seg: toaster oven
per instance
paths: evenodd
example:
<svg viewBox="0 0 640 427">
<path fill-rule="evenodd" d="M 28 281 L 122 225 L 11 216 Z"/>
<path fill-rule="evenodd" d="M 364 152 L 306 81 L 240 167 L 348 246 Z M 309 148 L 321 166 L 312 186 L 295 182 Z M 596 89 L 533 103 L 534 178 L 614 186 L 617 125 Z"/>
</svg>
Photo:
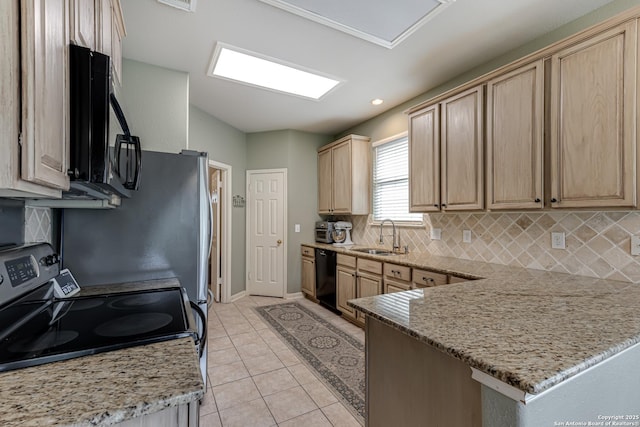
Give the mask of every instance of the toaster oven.
<svg viewBox="0 0 640 427">
<path fill-rule="evenodd" d="M 333 243 L 332 233 L 334 229 L 335 222 L 327 221 L 317 221 L 315 228 L 315 241 L 321 243 L 329 243 L 327 244 Z"/>
</svg>

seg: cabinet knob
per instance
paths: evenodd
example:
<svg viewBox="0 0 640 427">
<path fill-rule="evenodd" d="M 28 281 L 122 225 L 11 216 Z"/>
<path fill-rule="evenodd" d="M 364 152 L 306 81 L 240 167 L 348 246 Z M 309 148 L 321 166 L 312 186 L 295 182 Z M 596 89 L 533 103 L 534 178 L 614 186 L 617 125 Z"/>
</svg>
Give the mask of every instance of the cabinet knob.
<svg viewBox="0 0 640 427">
<path fill-rule="evenodd" d="M 448 207 L 447 206 L 447 204 L 443 203 L 441 206 L 444 208 Z"/>
<path fill-rule="evenodd" d="M 439 208 L 439 204 L 434 204 L 434 207 Z"/>
<path fill-rule="evenodd" d="M 555 198 L 551 198 L 550 201 L 553 203 L 555 203 L 559 201 Z"/>
<path fill-rule="evenodd" d="M 533 201 L 536 203 L 540 203 L 541 201 L 541 199 L 539 198 L 537 198 Z"/>
</svg>

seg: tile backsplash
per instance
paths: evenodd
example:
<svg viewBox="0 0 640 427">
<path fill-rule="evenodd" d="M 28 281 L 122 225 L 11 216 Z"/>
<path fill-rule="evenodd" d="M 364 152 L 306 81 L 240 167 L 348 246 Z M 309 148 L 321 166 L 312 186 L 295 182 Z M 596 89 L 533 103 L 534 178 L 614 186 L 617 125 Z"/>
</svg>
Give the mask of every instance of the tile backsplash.
<svg viewBox="0 0 640 427">
<path fill-rule="evenodd" d="M 617 280 L 640 282 L 640 256 L 630 256 L 631 234 L 640 235 L 640 211 L 604 211 L 592 212 L 580 211 L 576 212 L 474 213 L 442 213 L 425 215 L 425 226 L 418 228 L 399 228 L 402 246 L 409 245 L 410 251 L 426 252 L 431 254 L 473 260 Z M 367 216 L 353 216 L 353 240 L 358 244 L 378 246 L 380 227 L 369 225 Z M 565 232 L 566 249 L 551 249 L 551 232 Z M 430 240 L 430 228 L 441 228 L 441 240 Z M 471 243 L 463 243 L 463 230 L 471 230 Z M 384 234 L 390 234 L 390 230 L 385 227 Z M 384 242 L 390 244 L 391 239 L 386 237 Z"/>
<path fill-rule="evenodd" d="M 31 207 L 25 207 L 24 224 L 24 242 L 28 243 L 45 242 L 52 243 L 52 221 L 51 208 Z"/>
</svg>

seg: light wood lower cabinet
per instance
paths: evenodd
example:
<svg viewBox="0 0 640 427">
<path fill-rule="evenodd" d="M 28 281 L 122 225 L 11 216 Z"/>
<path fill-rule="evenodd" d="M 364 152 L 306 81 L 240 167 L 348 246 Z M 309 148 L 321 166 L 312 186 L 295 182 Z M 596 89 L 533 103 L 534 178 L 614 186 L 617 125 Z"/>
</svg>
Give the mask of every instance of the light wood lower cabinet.
<svg viewBox="0 0 640 427">
<path fill-rule="evenodd" d="M 382 294 L 382 276 L 374 274 L 358 271 L 357 276 L 357 294 L 358 298 L 369 297 Z M 356 310 L 357 315 L 356 318 L 360 324 L 364 324 L 365 320 L 365 316 L 361 312 Z"/>
<path fill-rule="evenodd" d="M 449 284 L 465 282 L 471 280 L 460 276 L 450 275 L 448 275 L 448 282 Z"/>
<path fill-rule="evenodd" d="M 305 246 L 301 246 L 301 291 L 315 300 L 315 282 L 316 278 L 315 257 L 315 250 L 311 247 Z"/>
<path fill-rule="evenodd" d="M 413 288 L 422 288 L 434 286 L 444 285 L 448 283 L 447 275 L 427 270 L 417 269 L 413 269 L 412 278 Z"/>
<path fill-rule="evenodd" d="M 384 289 L 384 294 L 408 290 L 411 290 L 411 269 L 410 267 L 389 263 L 384 263 L 384 279 L 383 283 Z"/>
<path fill-rule="evenodd" d="M 558 52 L 551 57 L 551 126 L 550 145 L 551 167 L 551 206 L 560 208 L 571 207 L 636 207 L 635 183 L 636 177 L 635 153 L 637 142 L 636 132 L 637 38 L 637 22 L 632 20 Z"/>
<path fill-rule="evenodd" d="M 348 300 L 356 298 L 356 257 L 338 253 L 336 257 L 337 268 L 336 269 L 336 291 L 337 307 L 345 317 L 352 319 L 356 319 L 356 314 L 355 309 L 347 305 Z"/>
<path fill-rule="evenodd" d="M 383 279 L 382 281 L 383 265 L 381 262 L 364 258 L 357 258 L 357 289 L 356 293 L 358 298 L 375 296 L 382 294 L 383 290 L 382 287 Z M 364 325 L 365 317 L 362 313 L 356 310 L 356 319 L 360 325 Z"/>
<path fill-rule="evenodd" d="M 355 309 L 347 305 L 348 300 L 356 298 L 356 272 L 354 268 L 338 265 L 336 269 L 336 288 L 337 308 L 342 312 L 343 316 L 353 319 L 355 319 L 356 315 Z"/>
<path fill-rule="evenodd" d="M 480 383 L 472 379 L 469 367 L 465 363 L 387 325 L 370 316 L 366 323 L 365 335 L 366 355 L 366 423 L 367 427 L 413 426 L 482 427 L 482 404 Z"/>
</svg>

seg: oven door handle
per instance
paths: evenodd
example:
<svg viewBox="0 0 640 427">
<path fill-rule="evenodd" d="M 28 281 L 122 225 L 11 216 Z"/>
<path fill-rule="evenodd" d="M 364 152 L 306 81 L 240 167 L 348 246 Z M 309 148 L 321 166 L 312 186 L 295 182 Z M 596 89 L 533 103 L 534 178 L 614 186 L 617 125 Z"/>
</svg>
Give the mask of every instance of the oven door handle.
<svg viewBox="0 0 640 427">
<path fill-rule="evenodd" d="M 197 343 L 199 347 L 199 357 L 202 357 L 206 343 L 207 339 L 207 322 L 206 315 L 198 305 L 192 301 L 189 301 L 192 309 L 197 313 L 201 320 L 202 326 L 202 331 L 201 335 L 197 338 Z"/>
</svg>

